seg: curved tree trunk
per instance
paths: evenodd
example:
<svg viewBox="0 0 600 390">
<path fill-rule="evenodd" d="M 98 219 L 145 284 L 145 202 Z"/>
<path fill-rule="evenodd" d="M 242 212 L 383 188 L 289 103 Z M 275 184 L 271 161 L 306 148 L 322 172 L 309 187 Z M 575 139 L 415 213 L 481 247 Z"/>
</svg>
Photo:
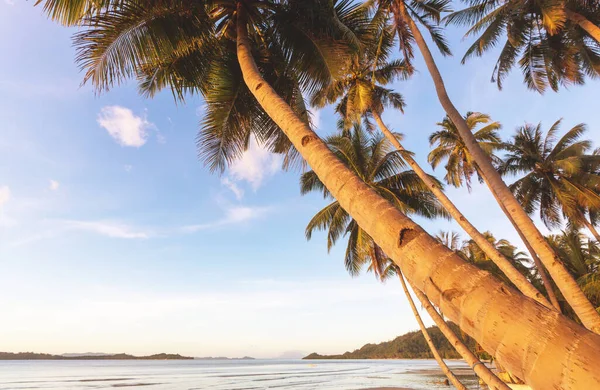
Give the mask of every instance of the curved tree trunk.
<svg viewBox="0 0 600 390">
<path fill-rule="evenodd" d="M 582 15 L 578 13 L 565 8 L 565 12 L 567 19 L 578 25 L 590 35 L 596 42 L 600 43 L 600 27 L 599 27 L 590 21 Z"/>
<path fill-rule="evenodd" d="M 528 281 L 526 277 L 517 270 L 510 261 L 499 252 L 467 219 L 439 187 L 410 155 L 404 153 L 402 157 L 411 167 L 418 176 L 439 200 L 442 205 L 464 230 L 490 258 L 499 268 L 515 285 L 523 294 L 550 308 L 552 307 L 546 298 Z M 391 143 L 400 151 L 406 151 L 394 135 L 387 127 L 378 113 L 372 112 L 374 118 L 380 129 Z"/>
<path fill-rule="evenodd" d="M 435 359 L 450 382 L 459 390 L 467 390 L 467 389 L 452 372 L 441 357 L 430 336 L 425 326 L 410 294 L 403 276 L 399 268 L 396 269 L 396 270 L 406 296 L 415 317 L 426 341 Z"/>
<path fill-rule="evenodd" d="M 543 264 L 535 251 L 513 219 L 504 206 L 499 200 L 495 192 L 491 190 L 490 191 L 516 231 L 529 252 L 533 260 L 549 298 L 554 308 L 560 312 L 561 312 L 561 307 L 554 291 L 552 282 L 548 276 Z M 485 177 L 482 176 L 485 182 L 490 187 Z"/>
<path fill-rule="evenodd" d="M 582 218 L 583 222 L 586 227 L 592 234 L 595 238 L 596 240 L 600 242 L 600 235 L 599 233 L 593 224 L 584 216 Z"/>
<path fill-rule="evenodd" d="M 455 348 L 457 351 L 483 381 L 492 389 L 509 390 L 511 389 L 488 368 L 477 357 L 460 339 L 452 330 L 442 317 L 433 306 L 425 294 L 411 285 L 415 294 L 432 319 L 442 332 Z"/>
<path fill-rule="evenodd" d="M 494 351 L 495 355 L 511 372 L 540 389 L 557 388 L 561 386 L 566 389 L 600 388 L 600 353 L 600 336 L 592 333 L 556 312 L 545 307 L 500 282 L 490 274 L 467 263 L 453 252 L 437 241 L 366 184 L 337 158 L 311 129 L 295 115 L 292 109 L 262 77 L 252 56 L 243 5 L 242 1 L 238 4 L 237 49 L 238 61 L 246 84 L 263 109 L 278 125 L 340 204 L 400 268 L 415 287 L 426 292 L 427 296 L 487 350 Z"/>
<path fill-rule="evenodd" d="M 536 252 L 565 298 L 585 326 L 594 332 L 600 334 L 600 315 L 583 293 L 574 279 L 564 266 L 559 258 L 513 195 L 492 164 L 488 156 L 483 152 L 465 121 L 451 101 L 444 86 L 444 82 L 426 43 L 418 28 L 404 6 L 404 0 L 394 0 L 394 11 L 399 12 L 401 17 L 407 22 L 423 57 L 434 83 L 438 98 L 448 116 L 455 125 L 461 137 L 481 172 L 487 181 L 491 191 L 495 192 L 498 198 L 531 245 Z"/>
</svg>

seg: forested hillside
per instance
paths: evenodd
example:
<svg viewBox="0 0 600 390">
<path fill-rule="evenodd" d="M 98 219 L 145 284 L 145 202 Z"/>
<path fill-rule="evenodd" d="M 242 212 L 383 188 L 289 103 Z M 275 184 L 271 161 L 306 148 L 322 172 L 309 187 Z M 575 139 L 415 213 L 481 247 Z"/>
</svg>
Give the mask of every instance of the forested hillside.
<svg viewBox="0 0 600 390">
<path fill-rule="evenodd" d="M 320 355 L 314 352 L 303 359 L 392 359 L 390 358 L 405 359 L 433 358 L 430 350 L 427 345 L 421 331 L 413 331 L 400 336 L 390 341 L 383 342 L 378 344 L 367 344 L 359 349 L 339 355 Z M 458 354 L 436 326 L 428 327 L 428 331 L 441 356 L 446 359 L 457 358 L 461 358 Z M 478 350 L 476 342 L 471 338 L 467 336 L 463 337 L 458 327 L 451 322 L 450 325 L 456 334 L 463 339 L 469 348 L 477 353 Z M 482 352 L 482 358 L 489 358 L 485 352 Z"/>
</svg>

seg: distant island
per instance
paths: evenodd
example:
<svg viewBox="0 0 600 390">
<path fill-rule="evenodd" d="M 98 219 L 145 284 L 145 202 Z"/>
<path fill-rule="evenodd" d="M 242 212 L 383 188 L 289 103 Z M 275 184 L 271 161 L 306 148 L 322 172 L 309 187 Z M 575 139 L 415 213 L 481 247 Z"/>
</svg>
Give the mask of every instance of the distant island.
<svg viewBox="0 0 600 390">
<path fill-rule="evenodd" d="M 163 353 L 146 356 L 136 356 L 122 353 L 118 354 L 84 353 L 86 354 L 70 354 L 56 355 L 40 353 L 26 352 L 13 353 L 7 352 L 0 352 L 0 360 L 193 360 L 193 357 L 188 357 L 177 354 L 169 354 Z"/>
<path fill-rule="evenodd" d="M 197 357 L 194 359 L 201 360 L 255 360 L 255 358 L 247 356 L 245 356 L 241 358 L 237 358 L 219 357 Z"/>
<path fill-rule="evenodd" d="M 420 359 L 433 358 L 424 338 L 421 331 L 413 331 L 400 336 L 393 340 L 376 344 L 367 344 L 360 348 L 351 352 L 346 352 L 340 355 L 321 355 L 317 353 L 312 353 L 302 359 L 308 360 L 317 359 Z M 426 328 L 443 359 L 457 359 L 461 358 L 441 332 L 437 326 Z M 481 355 L 482 359 L 489 359 L 489 357 L 485 352 L 478 350 L 476 341 L 468 336 L 462 335 L 458 326 L 453 323 L 449 323 L 454 332 L 461 337 L 467 346 L 474 352 Z"/>
</svg>

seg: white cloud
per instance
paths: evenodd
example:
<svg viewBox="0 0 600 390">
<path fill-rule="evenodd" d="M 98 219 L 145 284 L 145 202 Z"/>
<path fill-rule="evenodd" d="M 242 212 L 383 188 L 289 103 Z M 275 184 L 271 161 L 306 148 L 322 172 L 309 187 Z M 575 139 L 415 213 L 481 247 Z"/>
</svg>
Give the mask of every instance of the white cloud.
<svg viewBox="0 0 600 390">
<path fill-rule="evenodd" d="M 102 108 L 98 116 L 97 121 L 100 126 L 107 130 L 110 135 L 120 144 L 124 146 L 140 147 L 146 143 L 148 135 L 147 129 L 155 126 L 144 118 L 137 116 L 128 108 L 117 106 L 107 106 Z"/>
<path fill-rule="evenodd" d="M 4 204 L 5 204 L 10 200 L 11 196 L 10 190 L 8 186 L 1 186 L 0 189 L 0 208 L 2 208 Z"/>
<path fill-rule="evenodd" d="M 133 166 L 128 164 L 125 164 L 124 166 L 124 170 L 127 172 L 131 172 L 133 168 Z"/>
<path fill-rule="evenodd" d="M 15 5 L 14 0 L 4 0 L 5 3 L 12 6 Z"/>
<path fill-rule="evenodd" d="M 243 198 L 244 193 L 243 189 L 239 188 L 236 183 L 229 179 L 229 177 L 225 177 L 221 179 L 221 184 L 223 185 L 232 191 L 237 199 L 240 200 Z"/>
<path fill-rule="evenodd" d="M 264 207 L 234 206 L 226 209 L 224 217 L 218 220 L 211 222 L 202 224 L 190 225 L 183 227 L 182 230 L 188 233 L 231 225 L 240 224 L 263 217 L 271 208 Z"/>
<path fill-rule="evenodd" d="M 50 180 L 49 190 L 56 191 L 60 187 L 60 183 L 58 181 L 54 180 Z"/>
<path fill-rule="evenodd" d="M 273 154 L 258 144 L 253 136 L 250 141 L 249 148 L 243 154 L 240 159 L 236 160 L 229 166 L 230 177 L 237 181 L 246 181 L 250 184 L 255 192 L 262 184 L 262 182 L 279 171 L 282 161 L 281 156 Z"/>
<path fill-rule="evenodd" d="M 108 221 L 84 221 L 70 220 L 64 222 L 66 226 L 72 229 L 87 231 L 113 238 L 136 239 L 148 239 L 151 235 L 149 232 L 143 231 L 124 224 Z"/>
</svg>

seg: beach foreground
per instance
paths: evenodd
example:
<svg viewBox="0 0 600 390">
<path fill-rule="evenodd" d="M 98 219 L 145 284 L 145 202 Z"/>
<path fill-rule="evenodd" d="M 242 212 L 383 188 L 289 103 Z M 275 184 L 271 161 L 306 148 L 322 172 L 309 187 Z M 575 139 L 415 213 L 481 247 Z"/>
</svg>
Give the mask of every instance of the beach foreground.
<svg viewBox="0 0 600 390">
<path fill-rule="evenodd" d="M 0 361 L 0 389 L 22 390 L 27 389 L 62 390 L 89 390 L 91 385 L 96 389 L 106 389 L 126 387 L 167 390 L 181 390 L 198 389 L 225 390 L 258 389 L 307 390 L 317 388 L 321 390 L 413 390 L 450 389 L 443 383 L 445 378 L 433 360 L 336 360 L 318 361 L 296 360 L 177 360 L 143 361 L 87 360 L 83 361 Z M 469 389 L 480 389 L 477 379 L 467 365 L 461 361 L 448 361 L 449 366 Z"/>
</svg>

